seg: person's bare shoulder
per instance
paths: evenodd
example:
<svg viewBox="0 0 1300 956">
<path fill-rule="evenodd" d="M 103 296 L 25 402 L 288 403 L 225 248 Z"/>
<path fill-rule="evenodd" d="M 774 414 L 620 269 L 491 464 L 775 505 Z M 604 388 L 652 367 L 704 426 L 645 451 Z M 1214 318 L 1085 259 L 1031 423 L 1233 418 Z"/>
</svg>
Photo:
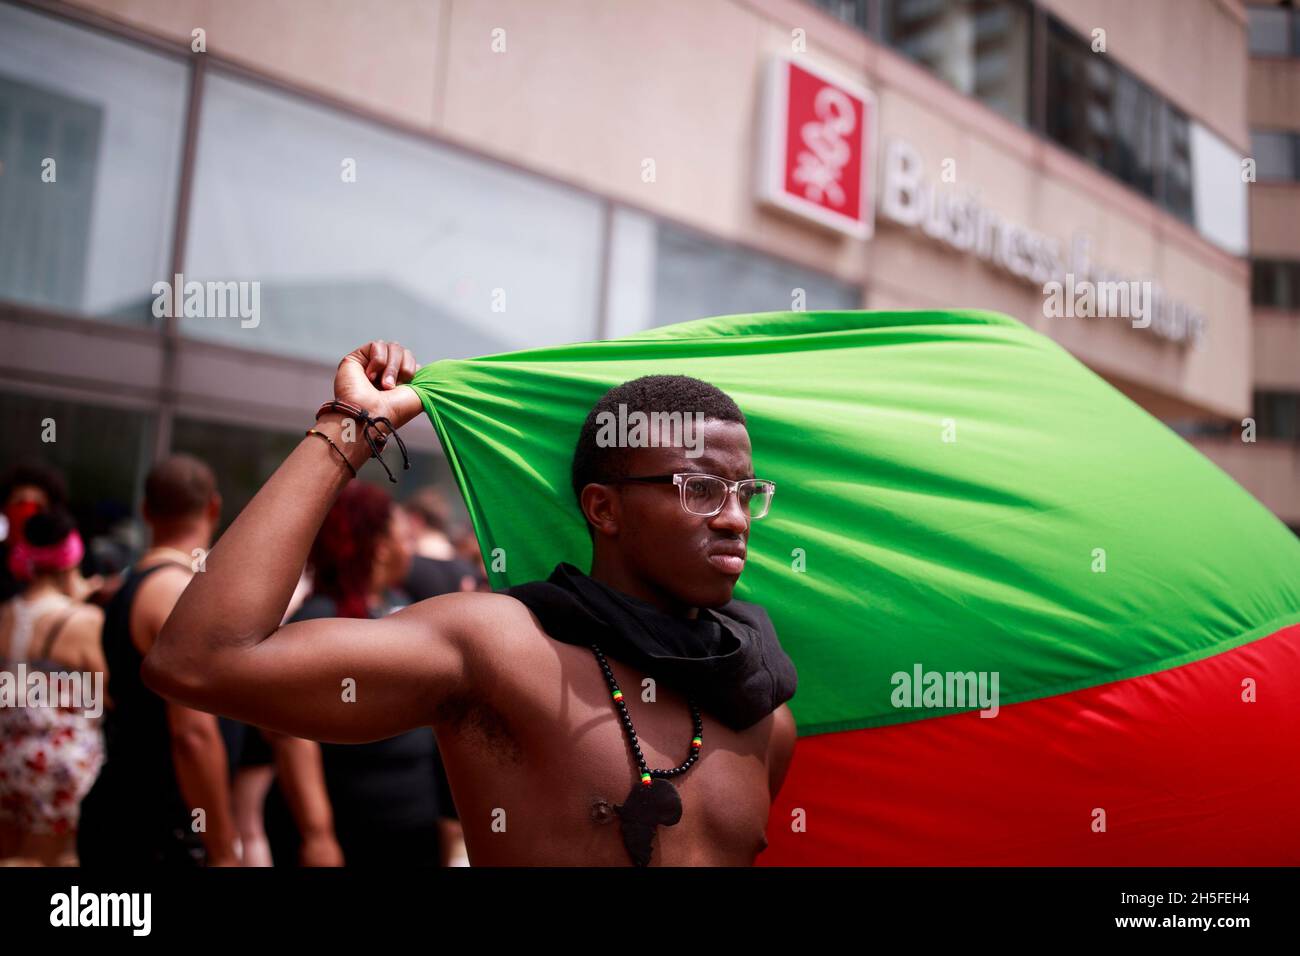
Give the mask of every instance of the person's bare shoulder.
<svg viewBox="0 0 1300 956">
<path fill-rule="evenodd" d="M 140 583 L 130 609 L 130 630 L 132 642 L 141 655 L 147 654 L 163 625 L 193 576 L 190 570 L 179 564 L 168 562 Z"/>
<path fill-rule="evenodd" d="M 436 630 L 461 637 L 480 638 L 489 636 L 497 630 L 533 626 L 535 622 L 530 611 L 518 600 L 508 595 L 488 592 L 467 591 L 442 594 L 410 605 L 397 613 L 425 619 L 431 624 L 436 624 Z"/>
<path fill-rule="evenodd" d="M 92 671 L 104 669 L 101 636 L 105 613 L 96 605 L 79 605 L 71 613 L 50 648 L 50 656 L 56 662 L 75 670 Z"/>
<path fill-rule="evenodd" d="M 479 727 L 502 728 L 504 738 L 512 736 L 503 730 L 512 722 L 505 715 L 507 711 L 516 717 L 521 702 L 530 699 L 525 689 L 537 672 L 546 638 L 531 610 L 509 595 L 478 592 L 459 592 L 426 599 L 397 613 L 416 617 L 416 626 L 438 639 L 447 641 L 457 661 L 457 674 L 448 693 L 440 700 L 431 723 L 435 730 L 458 733 L 472 717 Z"/>
<path fill-rule="evenodd" d="M 79 607 L 67 626 L 71 639 L 79 649 L 96 648 L 100 645 L 103 625 L 105 620 L 105 612 L 101 607 L 90 604 L 86 604 Z"/>
<path fill-rule="evenodd" d="M 455 592 L 430 598 L 410 606 L 399 613 L 413 616 L 428 623 L 430 634 L 438 634 L 453 642 L 461 652 L 468 672 L 478 675 L 492 672 L 503 665 L 518 666 L 531 647 L 535 649 L 544 633 L 532 612 L 522 603 L 509 595 L 483 592 Z"/>
</svg>

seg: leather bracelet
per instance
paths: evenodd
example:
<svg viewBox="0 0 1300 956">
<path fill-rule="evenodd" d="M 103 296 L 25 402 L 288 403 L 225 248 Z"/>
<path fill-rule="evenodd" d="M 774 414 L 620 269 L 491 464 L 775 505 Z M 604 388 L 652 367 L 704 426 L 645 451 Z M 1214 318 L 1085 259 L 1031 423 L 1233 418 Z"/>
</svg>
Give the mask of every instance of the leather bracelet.
<svg viewBox="0 0 1300 956">
<path fill-rule="evenodd" d="M 361 424 L 363 435 L 371 451 L 371 456 L 380 462 L 391 482 L 396 484 L 397 480 L 381 456 L 387 440 L 390 436 L 395 438 L 403 459 L 403 470 L 410 470 L 410 461 L 404 443 L 389 419 L 382 416 L 373 416 L 365 409 L 347 402 L 331 400 L 322 404 L 316 414 L 317 420 L 328 411 L 336 411 L 345 416 L 352 418 Z M 386 433 L 377 428 L 381 424 L 387 429 Z M 372 434 L 372 430 L 378 432 L 378 437 Z"/>
<path fill-rule="evenodd" d="M 357 471 L 345 454 L 331 438 L 326 434 L 314 428 L 308 428 L 305 433 L 306 436 L 316 435 L 325 440 L 330 446 L 340 457 L 348 468 L 354 478 L 357 477 Z"/>
<path fill-rule="evenodd" d="M 333 399 L 325 402 L 318 408 L 315 416 L 317 420 L 328 411 L 337 411 L 345 417 L 350 417 L 361 422 L 378 421 L 388 422 L 387 418 L 373 418 L 367 409 L 341 400 Z"/>
</svg>

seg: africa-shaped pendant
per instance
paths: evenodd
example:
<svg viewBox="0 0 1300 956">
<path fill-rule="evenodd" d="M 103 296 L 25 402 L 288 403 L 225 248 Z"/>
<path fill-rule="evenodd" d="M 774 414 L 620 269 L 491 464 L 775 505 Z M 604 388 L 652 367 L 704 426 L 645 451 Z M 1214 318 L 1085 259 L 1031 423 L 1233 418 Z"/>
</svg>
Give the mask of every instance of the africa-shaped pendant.
<svg viewBox="0 0 1300 956">
<path fill-rule="evenodd" d="M 652 843 L 657 827 L 675 825 L 682 818 L 682 805 L 679 793 L 671 783 L 662 778 L 653 778 L 650 785 L 646 786 L 638 780 L 634 785 L 624 804 L 613 807 L 620 819 L 623 842 L 635 865 L 642 867 L 649 865 L 653 848 Z"/>
<path fill-rule="evenodd" d="M 699 759 L 702 746 L 703 722 L 699 708 L 693 697 L 688 697 L 694 731 L 688 756 L 680 765 L 670 770 L 650 771 L 637 739 L 627 707 L 611 668 L 598 645 L 592 644 L 592 649 L 602 669 L 613 700 L 618 710 L 640 772 L 624 804 L 612 806 L 602 799 L 595 802 L 592 809 L 593 819 L 600 823 L 610 822 L 612 809 L 620 818 L 623 843 L 634 864 L 639 867 L 649 866 L 652 854 L 654 836 L 659 825 L 675 825 L 682 817 L 682 802 L 676 788 L 659 774 L 670 776 L 684 773 Z"/>
</svg>

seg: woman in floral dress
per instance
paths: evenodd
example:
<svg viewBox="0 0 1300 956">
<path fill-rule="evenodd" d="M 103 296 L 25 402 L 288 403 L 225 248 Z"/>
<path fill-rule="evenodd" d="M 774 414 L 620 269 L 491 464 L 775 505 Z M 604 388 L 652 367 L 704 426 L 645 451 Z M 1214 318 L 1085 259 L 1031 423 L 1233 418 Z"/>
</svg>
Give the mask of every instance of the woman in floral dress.
<svg viewBox="0 0 1300 956">
<path fill-rule="evenodd" d="M 75 862 L 75 837 L 80 802 L 94 781 L 103 762 L 103 741 L 99 718 L 106 703 L 103 693 L 107 683 L 101 643 L 102 610 L 69 597 L 84 548 L 71 518 L 63 512 L 37 513 L 11 532 L 10 570 L 25 586 L 23 592 L 0 607 L 0 862 L 67 866 Z M 58 692 L 41 693 L 38 687 L 57 688 L 50 675 L 58 675 L 62 684 L 71 674 L 80 674 L 81 700 L 63 699 Z"/>
</svg>

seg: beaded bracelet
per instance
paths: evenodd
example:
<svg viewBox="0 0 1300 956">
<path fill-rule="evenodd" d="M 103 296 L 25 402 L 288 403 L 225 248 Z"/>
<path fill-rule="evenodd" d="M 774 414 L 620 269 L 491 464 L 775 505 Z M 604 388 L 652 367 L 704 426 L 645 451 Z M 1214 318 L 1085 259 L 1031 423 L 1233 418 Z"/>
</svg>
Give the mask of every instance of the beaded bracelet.
<svg viewBox="0 0 1300 956">
<path fill-rule="evenodd" d="M 305 433 L 306 436 L 314 435 L 318 436 L 325 440 L 344 462 L 347 466 L 353 477 L 357 477 L 357 471 L 345 454 L 331 438 L 326 434 L 314 428 L 308 428 Z"/>
</svg>

